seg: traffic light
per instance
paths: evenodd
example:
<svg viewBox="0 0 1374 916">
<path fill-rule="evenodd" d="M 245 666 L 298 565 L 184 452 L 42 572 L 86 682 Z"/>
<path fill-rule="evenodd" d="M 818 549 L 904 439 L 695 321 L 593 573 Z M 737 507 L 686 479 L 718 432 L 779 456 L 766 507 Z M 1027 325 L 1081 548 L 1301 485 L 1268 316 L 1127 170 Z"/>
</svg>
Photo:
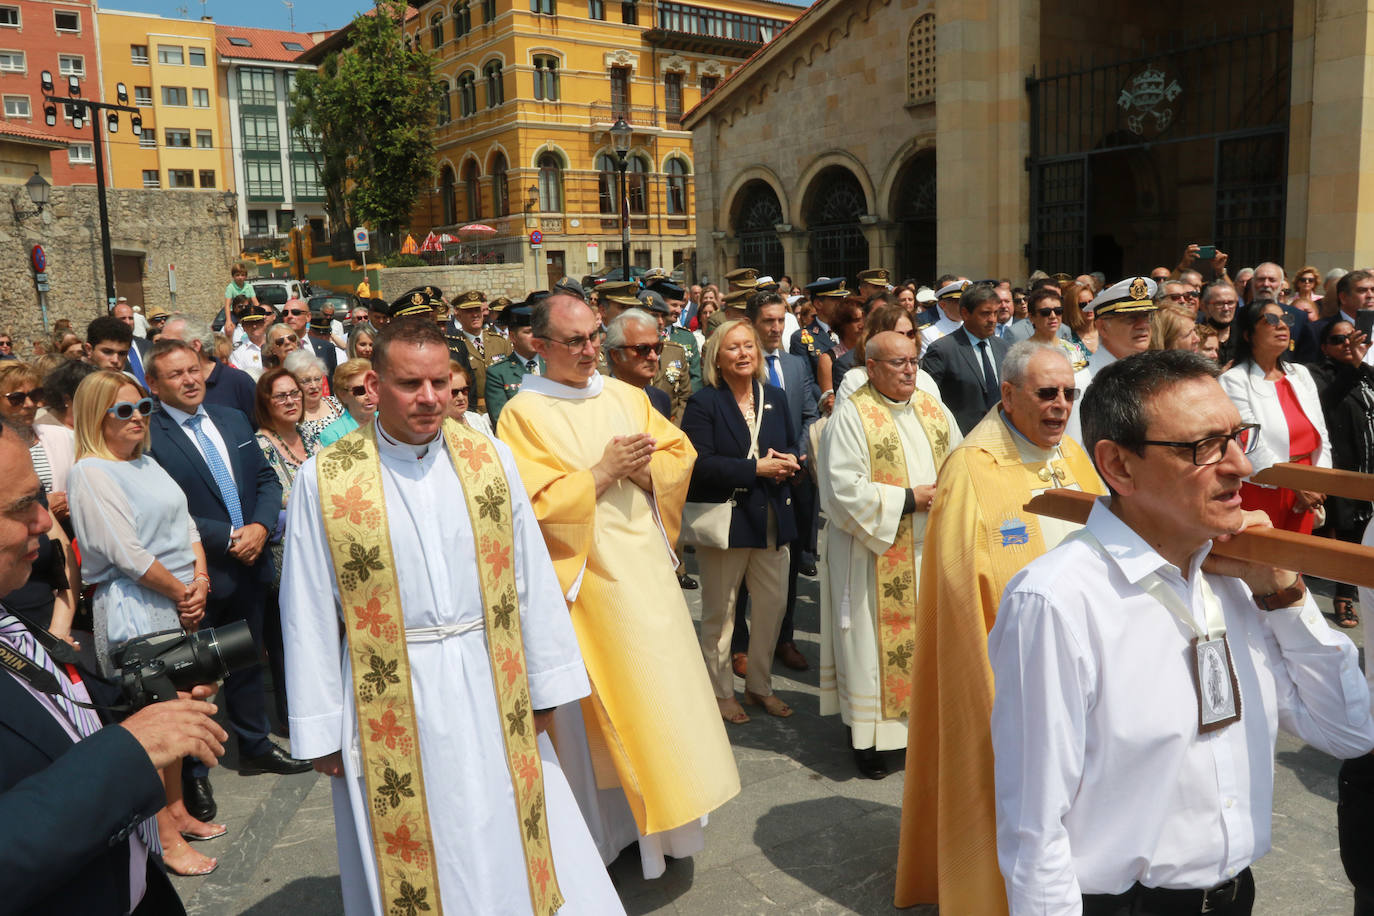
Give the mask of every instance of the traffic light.
<svg viewBox="0 0 1374 916">
<path fill-rule="evenodd" d="M 56 126 L 57 120 L 57 110 L 55 104 L 49 103 L 44 106 L 45 123 L 48 127 L 52 127 Z"/>
<path fill-rule="evenodd" d="M 142 119 L 140 114 L 133 114 L 131 117 L 131 133 L 136 137 L 141 136 L 142 128 Z"/>
<path fill-rule="evenodd" d="M 107 128 L 109 133 L 114 134 L 118 132 L 119 126 L 118 112 L 110 111 L 107 115 Z"/>
</svg>

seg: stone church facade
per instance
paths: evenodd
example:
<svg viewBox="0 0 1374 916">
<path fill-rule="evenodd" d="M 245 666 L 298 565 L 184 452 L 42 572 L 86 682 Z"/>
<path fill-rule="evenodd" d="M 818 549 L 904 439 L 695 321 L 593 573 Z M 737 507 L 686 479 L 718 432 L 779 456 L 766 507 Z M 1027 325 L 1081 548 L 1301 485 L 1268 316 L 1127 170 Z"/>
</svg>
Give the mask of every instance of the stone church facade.
<svg viewBox="0 0 1374 916">
<path fill-rule="evenodd" d="M 820 0 L 687 115 L 696 164 L 698 271 L 714 279 L 735 266 L 753 266 L 802 281 L 818 276 L 849 276 L 870 265 L 930 283 L 938 273 L 1024 278 L 1031 269 L 1122 275 L 1176 262 L 1187 243 L 1216 244 L 1239 266 L 1272 258 L 1292 268 L 1374 264 L 1374 168 L 1364 154 L 1365 116 L 1374 119 L 1374 4 L 1349 0 L 1294 0 L 1261 8 L 1242 0 L 1224 0 L 1203 6 L 1169 0 L 1146 5 L 1109 0 Z"/>
</svg>

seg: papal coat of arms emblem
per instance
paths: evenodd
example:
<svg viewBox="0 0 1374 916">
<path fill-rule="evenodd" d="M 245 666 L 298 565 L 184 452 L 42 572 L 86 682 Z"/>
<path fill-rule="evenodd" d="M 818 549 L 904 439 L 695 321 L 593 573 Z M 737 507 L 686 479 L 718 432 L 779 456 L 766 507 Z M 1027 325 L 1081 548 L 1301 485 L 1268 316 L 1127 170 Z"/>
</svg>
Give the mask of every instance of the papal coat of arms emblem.
<svg viewBox="0 0 1374 916">
<path fill-rule="evenodd" d="M 1120 94 L 1117 104 L 1128 113 L 1127 124 L 1132 133 L 1139 135 L 1144 133 L 1148 119 L 1152 119 L 1154 131 L 1163 131 L 1173 122 L 1173 108 L 1164 107 L 1165 103 L 1173 101 L 1183 90 L 1177 80 L 1170 80 L 1162 70 L 1150 67 L 1134 76 Z"/>
</svg>

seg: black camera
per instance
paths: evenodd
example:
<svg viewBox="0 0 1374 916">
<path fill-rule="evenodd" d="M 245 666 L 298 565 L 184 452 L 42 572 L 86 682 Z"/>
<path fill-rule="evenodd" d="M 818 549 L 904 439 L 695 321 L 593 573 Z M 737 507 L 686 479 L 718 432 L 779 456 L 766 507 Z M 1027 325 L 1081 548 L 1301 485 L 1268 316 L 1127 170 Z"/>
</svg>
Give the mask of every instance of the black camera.
<svg viewBox="0 0 1374 916">
<path fill-rule="evenodd" d="M 258 661 L 258 653 L 246 621 L 236 621 L 223 626 L 187 633 L 181 630 L 161 631 L 134 638 L 110 652 L 111 663 L 119 672 L 116 678 L 126 699 L 135 710 L 153 703 L 177 698 L 177 690 L 189 690 L 193 685 L 216 682 L 232 672 L 251 666 Z"/>
</svg>

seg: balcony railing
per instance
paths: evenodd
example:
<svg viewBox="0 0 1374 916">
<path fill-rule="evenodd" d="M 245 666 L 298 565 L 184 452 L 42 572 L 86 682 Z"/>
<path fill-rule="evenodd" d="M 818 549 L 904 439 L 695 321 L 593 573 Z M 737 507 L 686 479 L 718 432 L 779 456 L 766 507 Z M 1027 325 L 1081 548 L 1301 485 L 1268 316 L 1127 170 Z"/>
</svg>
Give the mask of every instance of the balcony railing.
<svg viewBox="0 0 1374 916">
<path fill-rule="evenodd" d="M 590 121 L 592 125 L 604 125 L 608 127 L 623 117 L 632 128 L 663 128 L 663 112 L 656 107 L 619 105 L 607 102 L 595 102 L 590 105 Z"/>
</svg>

